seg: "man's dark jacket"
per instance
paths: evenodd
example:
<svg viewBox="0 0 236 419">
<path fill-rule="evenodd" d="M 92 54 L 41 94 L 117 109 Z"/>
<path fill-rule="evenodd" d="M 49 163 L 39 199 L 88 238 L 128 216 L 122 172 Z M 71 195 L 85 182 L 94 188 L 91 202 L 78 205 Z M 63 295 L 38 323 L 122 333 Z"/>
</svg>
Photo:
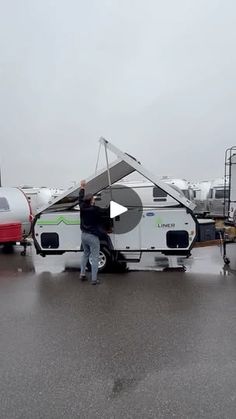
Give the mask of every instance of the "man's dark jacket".
<svg viewBox="0 0 236 419">
<path fill-rule="evenodd" d="M 98 236 L 101 240 L 107 234 L 102 230 L 103 219 L 104 213 L 107 213 L 109 211 L 107 209 L 103 209 L 97 206 L 88 204 L 84 199 L 85 191 L 84 189 L 80 189 L 79 194 L 80 217 L 81 228 L 82 232 L 84 232 Z"/>
</svg>

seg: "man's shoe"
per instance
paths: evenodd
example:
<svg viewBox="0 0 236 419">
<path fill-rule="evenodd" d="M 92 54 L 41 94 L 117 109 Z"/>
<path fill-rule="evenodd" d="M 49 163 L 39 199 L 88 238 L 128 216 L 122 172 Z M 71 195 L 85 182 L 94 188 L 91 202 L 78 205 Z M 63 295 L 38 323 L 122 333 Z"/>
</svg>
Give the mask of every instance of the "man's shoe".
<svg viewBox="0 0 236 419">
<path fill-rule="evenodd" d="M 80 279 L 82 282 L 87 280 L 87 279 L 86 275 L 80 275 Z"/>
<path fill-rule="evenodd" d="M 98 279 L 95 281 L 91 281 L 91 284 L 94 285 L 100 284 L 100 281 Z"/>
</svg>

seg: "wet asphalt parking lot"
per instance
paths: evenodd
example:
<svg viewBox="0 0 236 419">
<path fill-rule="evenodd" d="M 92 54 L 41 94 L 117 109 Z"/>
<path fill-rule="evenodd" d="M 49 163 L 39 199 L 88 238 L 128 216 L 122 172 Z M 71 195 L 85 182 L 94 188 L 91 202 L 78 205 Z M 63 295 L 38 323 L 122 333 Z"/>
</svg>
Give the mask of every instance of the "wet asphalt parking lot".
<svg viewBox="0 0 236 419">
<path fill-rule="evenodd" d="M 236 418 L 236 270 L 235 244 L 229 247 L 231 268 L 224 268 L 218 247 L 194 249 L 192 258 L 185 261 L 187 272 L 159 272 L 163 261 L 152 256 L 144 256 L 142 264 L 131 266 L 132 272 L 101 275 L 102 283 L 96 287 L 80 282 L 77 268 L 78 254 L 43 258 L 35 255 L 33 248 L 29 249 L 27 257 L 22 257 L 18 248 L 13 255 L 0 254 L 0 319 L 1 371 L 0 390 L 1 398 L 0 417 L 5 419 L 116 418 Z"/>
</svg>

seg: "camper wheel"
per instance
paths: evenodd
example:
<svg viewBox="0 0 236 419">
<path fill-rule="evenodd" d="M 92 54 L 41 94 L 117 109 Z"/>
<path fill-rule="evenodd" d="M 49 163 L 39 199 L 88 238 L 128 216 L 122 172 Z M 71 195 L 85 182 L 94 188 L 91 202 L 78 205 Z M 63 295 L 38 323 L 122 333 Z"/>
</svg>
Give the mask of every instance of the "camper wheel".
<svg viewBox="0 0 236 419">
<path fill-rule="evenodd" d="M 98 270 L 100 272 L 104 272 L 108 271 L 111 266 L 112 262 L 112 256 L 109 250 L 105 247 L 101 247 L 99 255 L 99 259 Z M 88 266 L 87 267 L 90 272 L 91 270 L 91 258 L 89 258 Z"/>
<path fill-rule="evenodd" d="M 14 247 L 13 247 L 15 243 L 8 242 L 10 243 L 5 243 L 3 247 L 3 253 L 8 254 L 10 254 L 14 252 Z"/>
</svg>

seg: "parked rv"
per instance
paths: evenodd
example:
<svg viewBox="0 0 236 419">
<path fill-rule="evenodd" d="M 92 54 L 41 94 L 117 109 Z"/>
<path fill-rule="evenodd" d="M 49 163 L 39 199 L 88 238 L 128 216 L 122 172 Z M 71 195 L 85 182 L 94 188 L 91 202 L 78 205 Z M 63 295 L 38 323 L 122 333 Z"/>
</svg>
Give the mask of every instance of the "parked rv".
<svg viewBox="0 0 236 419">
<path fill-rule="evenodd" d="M 170 178 L 166 176 L 165 176 L 161 178 L 162 181 L 176 187 L 180 190 L 181 190 L 185 197 L 190 200 L 192 201 L 193 199 L 193 193 L 191 187 L 191 183 L 188 181 L 184 179 L 174 178 Z"/>
<path fill-rule="evenodd" d="M 219 178 L 211 182 L 210 189 L 207 198 L 207 211 L 210 216 L 214 218 L 218 217 L 220 218 L 224 218 L 224 213 L 225 201 L 227 206 L 227 204 L 229 195 L 229 188 L 228 181 L 225 186 L 225 182 L 223 178 Z"/>
<path fill-rule="evenodd" d="M 209 181 L 200 181 L 202 182 L 198 182 L 191 184 L 192 194 L 192 200 L 195 204 L 196 206 L 194 210 L 194 214 L 205 217 L 204 216 L 208 215 L 209 210 L 207 204 L 207 199 L 209 192 L 211 184 L 211 182 Z"/>
<path fill-rule="evenodd" d="M 52 189 L 52 193 L 51 198 L 49 202 L 50 203 L 56 198 L 65 192 L 65 189 L 59 188 L 55 188 L 57 189 Z"/>
<path fill-rule="evenodd" d="M 0 187 L 0 244 L 8 247 L 13 245 L 17 242 L 21 242 L 24 246 L 24 249 L 23 253 L 25 253 L 26 244 L 25 240 L 30 233 L 31 229 L 32 214 L 30 205 L 24 193 L 20 189 L 11 187 Z"/>
<path fill-rule="evenodd" d="M 25 186 L 21 187 L 22 190 L 25 194 L 31 206 L 33 214 L 34 214 L 42 207 L 50 203 L 56 197 L 61 193 L 59 191 L 61 190 L 44 187 L 30 187 Z"/>
</svg>

